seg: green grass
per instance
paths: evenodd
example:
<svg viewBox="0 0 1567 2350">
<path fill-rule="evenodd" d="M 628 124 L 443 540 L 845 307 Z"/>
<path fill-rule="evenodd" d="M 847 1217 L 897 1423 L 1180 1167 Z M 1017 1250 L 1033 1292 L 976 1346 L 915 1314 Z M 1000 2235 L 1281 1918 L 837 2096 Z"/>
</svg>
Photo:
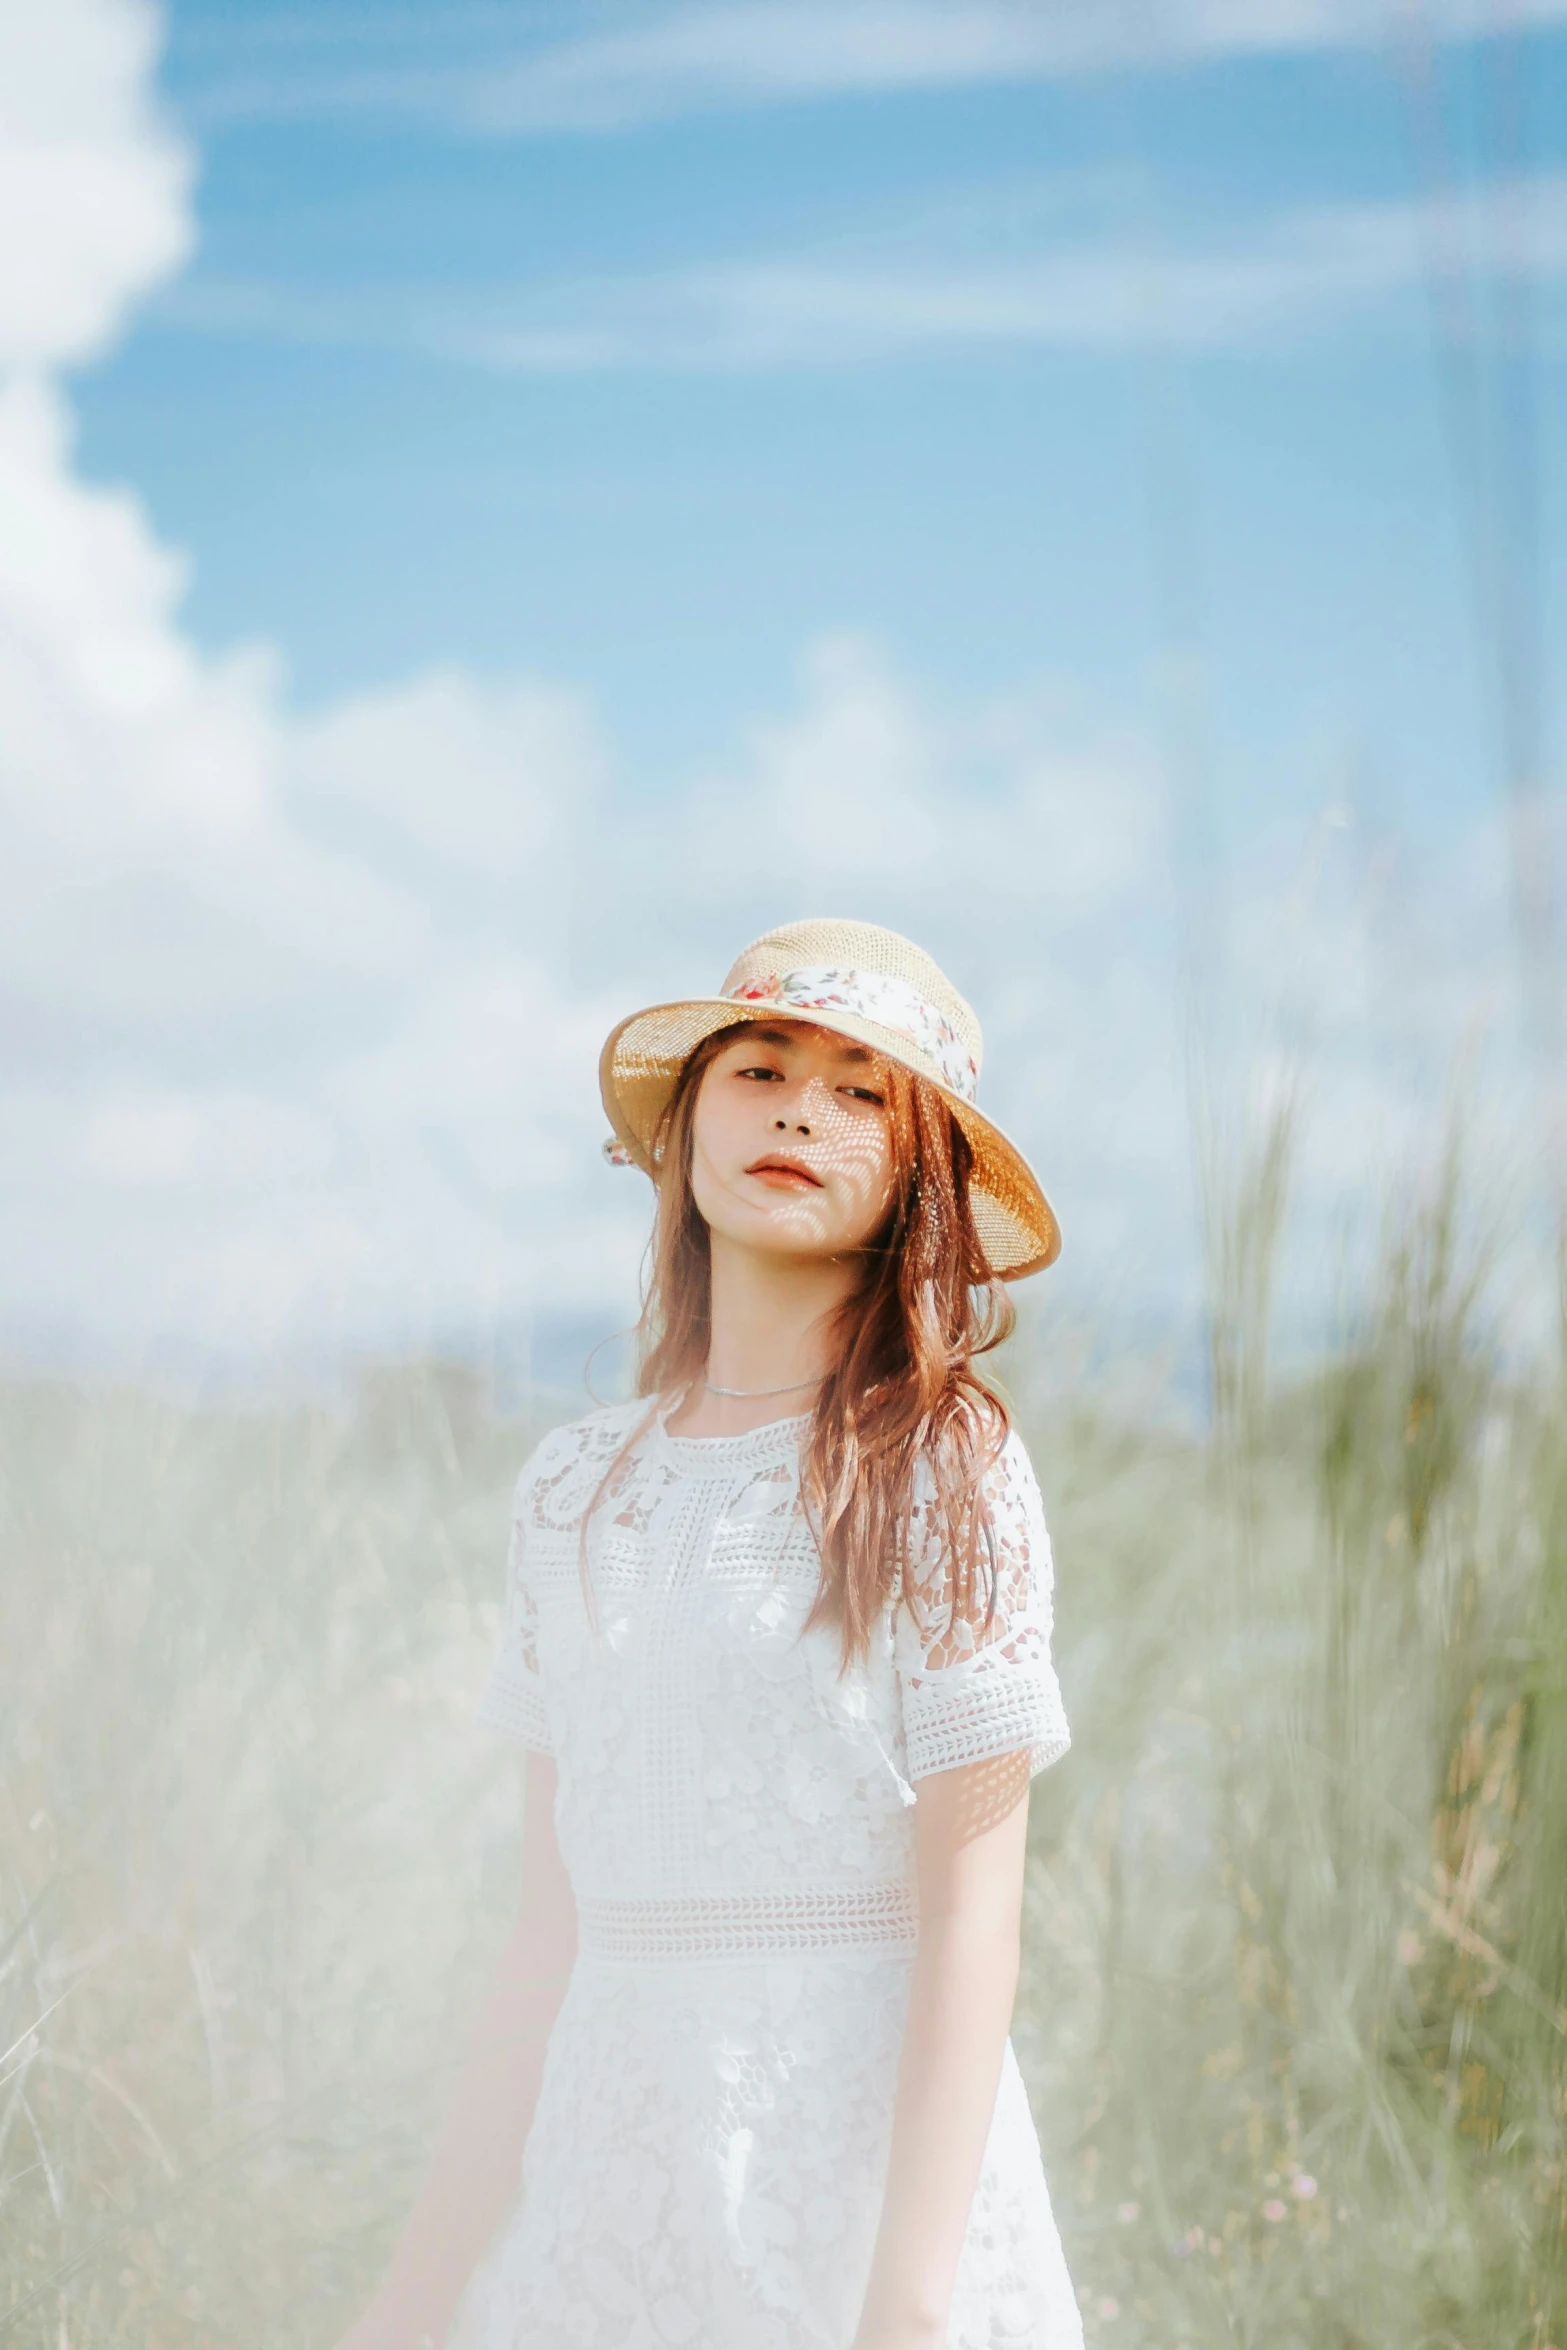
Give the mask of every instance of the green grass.
<svg viewBox="0 0 1567 2350">
<path fill-rule="evenodd" d="M 1063 1667 L 1080 1731 L 1074 1760 L 1036 1799 L 1031 1961 L 1020 2031 L 1096 2341 L 1383 2350 L 1538 2350 L 1567 2336 L 1567 1423 L 1558 1372 L 1511 1384 L 1491 1364 L 1480 1326 L 1484 1267 L 1464 1262 L 1451 1177 L 1390 1247 L 1375 1290 L 1330 1362 L 1311 1379 L 1271 1388 L 1261 1356 L 1266 1317 L 1223 1285 L 1267 1281 L 1269 1253 L 1232 1229 L 1280 1207 L 1264 1151 L 1259 1185 L 1233 1202 L 1213 1300 L 1215 1433 L 1202 1448 L 1109 1428 L 1086 1415 L 1034 1434 L 1060 1550 Z"/>
<path fill-rule="evenodd" d="M 187 1412 L 139 1394 L 15 1387 L 0 1400 L 4 1516 L 0 1592 L 0 2050 L 0 2341 L 7 2345 L 319 2345 L 329 2342 L 388 2244 L 473 1993 L 515 1898 L 516 1768 L 467 1720 L 492 1637 L 518 1431 L 487 1428 L 450 1381 L 386 1383 L 367 1414 Z"/>
<path fill-rule="evenodd" d="M 1270 1379 L 1264 1341 L 1284 1160 L 1265 1151 L 1214 1227 L 1214 1433 L 1201 1440 L 1017 1378 L 1056 1534 L 1060 1659 L 1077 1745 L 1035 1791 L 1026 1981 L 1016 2028 L 1091 2340 L 1141 2350 L 1210 2345 L 1538 2350 L 1567 2339 L 1567 1436 L 1558 1371 L 1504 1378 L 1485 1339 L 1483 1270 L 1464 1259 L 1451 1184 L 1400 1233 L 1330 1360 L 1306 1380 Z M 397 2224 L 472 1996 L 513 1906 L 518 1772 L 467 1720 L 494 1631 L 508 1490 L 530 1431 L 493 1424 L 463 1382 L 433 1373 L 383 1380 L 363 1410 L 189 1411 L 145 1393 L 19 1383 L 0 1395 L 0 2337 L 2 2350 L 323 2350 L 364 2291 Z"/>
</svg>

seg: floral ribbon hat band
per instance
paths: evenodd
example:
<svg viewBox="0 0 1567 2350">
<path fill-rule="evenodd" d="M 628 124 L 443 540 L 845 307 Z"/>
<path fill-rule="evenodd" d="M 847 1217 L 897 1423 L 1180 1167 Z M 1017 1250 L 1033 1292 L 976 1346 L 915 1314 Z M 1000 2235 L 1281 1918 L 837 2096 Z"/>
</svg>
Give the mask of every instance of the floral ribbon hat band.
<svg viewBox="0 0 1567 2350">
<path fill-rule="evenodd" d="M 652 1170 L 652 1145 L 659 1121 L 687 1057 L 707 1036 L 740 1020 L 783 1017 L 831 1029 L 895 1060 L 942 1093 L 975 1152 L 969 1190 L 978 1234 L 995 1275 L 1014 1280 L 1053 1263 L 1061 1247 L 1056 1215 L 1022 1153 L 976 1105 L 983 1044 L 977 1017 L 930 957 L 900 935 L 868 923 L 812 919 L 783 926 L 744 949 L 717 994 L 651 1007 L 619 1023 L 606 1041 L 600 1061 L 601 1093 L 614 1132 L 604 1148 L 612 1162 Z"/>
</svg>

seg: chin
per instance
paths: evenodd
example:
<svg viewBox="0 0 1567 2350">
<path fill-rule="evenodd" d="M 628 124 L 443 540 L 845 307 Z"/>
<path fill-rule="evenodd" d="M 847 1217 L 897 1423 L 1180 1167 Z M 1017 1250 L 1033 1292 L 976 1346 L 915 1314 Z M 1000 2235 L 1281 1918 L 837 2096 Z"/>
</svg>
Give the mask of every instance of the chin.
<svg viewBox="0 0 1567 2350">
<path fill-rule="evenodd" d="M 736 1244 L 784 1256 L 807 1258 L 831 1256 L 848 1244 L 836 1236 L 826 1235 L 797 1214 L 762 1211 L 731 1219 L 712 1220 L 712 1228 Z"/>
</svg>

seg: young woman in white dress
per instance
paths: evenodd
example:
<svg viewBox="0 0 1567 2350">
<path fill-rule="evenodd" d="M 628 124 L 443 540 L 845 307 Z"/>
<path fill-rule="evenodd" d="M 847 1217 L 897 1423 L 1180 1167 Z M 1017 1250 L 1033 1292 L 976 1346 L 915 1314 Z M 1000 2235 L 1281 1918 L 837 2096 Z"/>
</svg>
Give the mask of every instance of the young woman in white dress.
<svg viewBox="0 0 1567 2350">
<path fill-rule="evenodd" d="M 719 994 L 635 1014 L 610 1036 L 601 1070 L 615 1156 L 652 1174 L 657 1198 L 639 1397 L 547 1436 L 518 1480 L 502 1644 L 481 1711 L 527 1749 L 523 1904 L 423 2187 L 374 2302 L 342 2350 L 1080 2350 L 1081 2330 L 1007 2028 L 1017 1979 L 1028 1779 L 1068 1744 L 1050 1653 L 1051 1561 L 1033 1472 L 977 1362 L 1012 1319 L 1003 1282 L 1047 1265 L 1060 1246 L 1052 1210 L 1018 1151 L 976 1107 L 979 1025 L 933 962 L 903 939 L 867 924 L 804 922 L 770 934 L 742 954 Z"/>
</svg>

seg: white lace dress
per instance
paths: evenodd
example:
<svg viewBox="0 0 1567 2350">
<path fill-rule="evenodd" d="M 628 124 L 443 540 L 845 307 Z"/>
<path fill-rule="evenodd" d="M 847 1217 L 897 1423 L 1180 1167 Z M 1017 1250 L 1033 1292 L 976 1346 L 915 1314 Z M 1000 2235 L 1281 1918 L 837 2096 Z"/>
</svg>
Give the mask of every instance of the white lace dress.
<svg viewBox="0 0 1567 2350">
<path fill-rule="evenodd" d="M 1015 1435 L 991 1475 L 999 1593 L 991 1621 L 950 1623 L 941 1559 L 927 1536 L 910 1605 L 888 1609 L 865 1665 L 841 1674 L 836 1633 L 801 1628 L 817 1585 L 817 1557 L 798 1505 L 800 1418 L 732 1438 L 674 1438 L 655 1417 L 593 1520 L 590 1560 L 598 1627 L 583 1602 L 578 1528 L 606 1466 L 649 1409 L 643 1403 L 602 1412 L 548 1436 L 522 1472 L 517 1492 L 505 1631 L 480 1714 L 558 1762 L 557 1829 L 579 1912 L 579 1955 L 550 2043 L 516 2213 L 474 2278 L 450 2341 L 464 2350 L 849 2350 L 877 2228 L 915 1931 L 911 1812 L 922 1775 L 1023 1748 L 1041 1768 L 1069 1743 L 1050 1652 L 1051 1562 L 1035 1477 Z M 1022 2082 L 1009 2047 L 952 2308 L 949 2350 L 1078 2350 L 1082 2337 Z"/>
</svg>

